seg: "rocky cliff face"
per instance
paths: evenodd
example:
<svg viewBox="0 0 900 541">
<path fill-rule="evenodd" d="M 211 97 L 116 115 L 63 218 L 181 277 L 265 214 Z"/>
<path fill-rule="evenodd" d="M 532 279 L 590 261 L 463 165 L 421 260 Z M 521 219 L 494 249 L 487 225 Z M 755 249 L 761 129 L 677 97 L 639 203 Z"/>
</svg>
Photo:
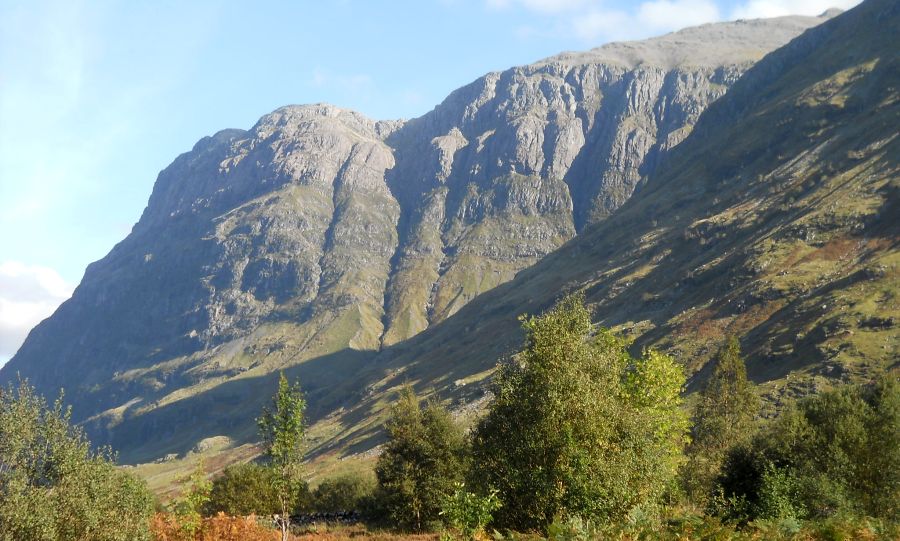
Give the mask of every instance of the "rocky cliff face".
<svg viewBox="0 0 900 541">
<path fill-rule="evenodd" d="M 268 392 L 260 392 L 274 371 L 300 366 L 314 411 L 323 414 L 355 398 L 334 391 L 370 358 L 353 352 L 373 352 L 411 337 L 454 314 L 476 296 L 506 282 L 589 226 L 607 218 L 691 131 L 701 112 L 762 56 L 825 18 L 790 17 L 702 26 L 648 41 L 610 45 L 585 53 L 570 53 L 484 77 L 454 92 L 428 115 L 406 122 L 377 122 L 330 105 L 288 106 L 262 118 L 250 131 L 227 130 L 202 140 L 160 174 L 145 212 L 131 234 L 102 260 L 91 265 L 72 299 L 33 331 L 14 359 L 0 373 L 5 380 L 21 372 L 48 395 L 65 386 L 77 419 L 86 421 L 96 441 L 114 443 L 128 460 L 148 459 L 226 430 L 252 436 L 252 419 Z"/>
<path fill-rule="evenodd" d="M 641 42 L 611 44 L 583 53 L 565 53 L 533 64 L 487 75 L 458 90 L 430 113 L 411 121 L 387 139 L 396 152 L 397 165 L 389 174 L 389 184 L 406 211 L 399 230 L 402 241 L 388 289 L 384 344 L 392 344 L 412 336 L 452 314 L 477 295 L 505 282 L 588 226 L 603 219 L 625 202 L 637 186 L 690 131 L 700 113 L 766 52 L 778 47 L 824 18 L 795 17 L 705 25 Z"/>
</svg>

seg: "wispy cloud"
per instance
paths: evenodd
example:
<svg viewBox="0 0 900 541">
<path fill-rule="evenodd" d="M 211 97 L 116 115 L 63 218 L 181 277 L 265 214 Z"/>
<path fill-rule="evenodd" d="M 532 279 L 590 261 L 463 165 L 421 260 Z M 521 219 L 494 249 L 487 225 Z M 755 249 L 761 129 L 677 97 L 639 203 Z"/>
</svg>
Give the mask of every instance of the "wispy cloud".
<svg viewBox="0 0 900 541">
<path fill-rule="evenodd" d="M 172 124 L 160 111 L 179 110 L 173 99 L 164 99 L 176 83 L 192 73 L 195 51 L 200 50 L 210 34 L 207 22 L 217 18 L 208 8 L 182 8 L 177 16 L 161 17 L 151 7 L 76 0 L 38 0 L 22 3 L 0 3 L 0 218 L 0 230 L 28 232 L 4 241 L 4 258 L 50 263 L 69 280 L 78 279 L 86 261 L 100 257 L 118 237 L 119 228 L 108 225 L 139 215 L 154 175 L 158 162 L 147 158 L 167 140 L 159 135 Z M 100 199 L 114 201 L 103 213 L 84 213 L 84 208 Z"/>
<path fill-rule="evenodd" d="M 0 361 L 12 357 L 32 328 L 38 323 L 53 313 L 60 304 L 72 295 L 72 287 L 54 269 L 37 265 L 31 265 L 17 261 L 5 261 L 0 264 Z"/>
<path fill-rule="evenodd" d="M 658 0 L 641 3 L 636 14 L 636 20 L 653 30 L 681 28 L 718 20 L 721 18 L 718 8 L 715 3 L 709 0 Z"/>
<path fill-rule="evenodd" d="M 857 5 L 861 0 L 747 0 L 727 8 L 725 2 L 710 0 L 648 0 L 641 2 L 618 2 L 598 0 L 485 0 L 487 8 L 498 10 L 523 10 L 539 14 L 545 17 L 540 27 L 527 24 L 517 27 L 516 34 L 520 39 L 530 39 L 543 36 L 547 37 L 576 36 L 586 45 L 597 45 L 611 41 L 643 38 L 705 23 L 742 18 L 760 18 L 780 16 L 791 14 L 817 15 L 832 7 L 847 9 Z"/>
<path fill-rule="evenodd" d="M 729 18 L 762 18 L 789 15 L 818 15 L 831 8 L 849 9 L 860 3 L 861 0 L 750 0 L 735 7 L 729 14 Z"/>
<path fill-rule="evenodd" d="M 540 28 L 526 25 L 518 28 L 516 33 L 521 39 L 542 36 L 576 36 L 587 45 L 597 45 L 609 41 L 642 38 L 694 25 L 721 20 L 721 13 L 714 0 L 650 0 L 642 2 L 612 4 L 607 2 L 582 0 L 487 0 L 488 7 L 496 9 L 523 9 L 546 15 L 547 19 Z"/>
<path fill-rule="evenodd" d="M 324 93 L 346 99 L 350 103 L 337 103 L 334 105 L 345 106 L 355 106 L 368 102 L 376 89 L 375 81 L 372 76 L 364 73 L 338 73 L 318 67 L 313 70 L 308 79 L 308 84 Z"/>
<path fill-rule="evenodd" d="M 576 10 L 592 3 L 588 0 L 487 0 L 488 7 L 495 9 L 507 9 L 516 6 L 523 7 L 532 11 L 543 13 L 559 13 Z"/>
</svg>

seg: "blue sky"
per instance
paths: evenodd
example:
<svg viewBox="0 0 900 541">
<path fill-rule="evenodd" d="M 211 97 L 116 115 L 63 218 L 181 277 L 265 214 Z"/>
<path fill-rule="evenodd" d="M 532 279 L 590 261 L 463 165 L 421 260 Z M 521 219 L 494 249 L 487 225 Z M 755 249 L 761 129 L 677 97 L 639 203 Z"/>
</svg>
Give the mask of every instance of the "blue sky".
<svg viewBox="0 0 900 541">
<path fill-rule="evenodd" d="M 488 72 L 530 62 L 566 50 L 587 49 L 610 41 L 648 37 L 691 25 L 726 19 L 775 16 L 792 13 L 817 14 L 832 6 L 848 8 L 859 0 L 421 0 L 392 2 L 371 0 L 269 2 L 193 1 L 0 1 L 0 366 L 15 352 L 29 329 L 69 296 L 89 263 L 102 257 L 126 235 L 143 210 L 158 172 L 202 137 L 228 127 L 250 128 L 260 116 L 284 104 L 326 102 L 357 110 L 377 119 L 416 117 L 428 111 L 454 89 Z"/>
</svg>

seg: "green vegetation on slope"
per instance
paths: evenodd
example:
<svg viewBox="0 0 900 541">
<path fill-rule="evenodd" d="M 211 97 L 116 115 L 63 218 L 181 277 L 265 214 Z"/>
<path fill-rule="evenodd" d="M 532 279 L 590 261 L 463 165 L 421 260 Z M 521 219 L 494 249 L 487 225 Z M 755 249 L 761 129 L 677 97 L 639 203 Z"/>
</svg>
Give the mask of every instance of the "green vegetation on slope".
<svg viewBox="0 0 900 541">
<path fill-rule="evenodd" d="M 153 497 L 142 480 L 130 473 L 114 468 L 114 457 L 109 449 L 93 451 L 82 430 L 70 426 L 71 412 L 63 407 L 61 399 L 50 405 L 25 381 L 15 387 L 0 388 L 0 541 L 66 541 L 74 539 L 89 541 L 136 541 L 150 539 L 149 521 L 153 508 Z"/>
</svg>

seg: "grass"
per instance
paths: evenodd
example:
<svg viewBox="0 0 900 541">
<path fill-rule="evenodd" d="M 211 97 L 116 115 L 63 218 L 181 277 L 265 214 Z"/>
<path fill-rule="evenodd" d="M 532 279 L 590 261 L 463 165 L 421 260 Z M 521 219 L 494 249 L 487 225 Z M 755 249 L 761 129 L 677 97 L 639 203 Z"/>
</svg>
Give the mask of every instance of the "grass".
<svg viewBox="0 0 900 541">
<path fill-rule="evenodd" d="M 210 477 L 214 477 L 228 465 L 250 461 L 260 454 L 260 448 L 254 445 L 243 445 L 235 447 L 225 445 L 208 449 L 201 452 L 193 452 L 181 457 L 173 457 L 168 460 L 163 459 L 159 461 L 126 468 L 144 479 L 163 504 L 179 496 L 183 487 L 185 478 L 195 471 L 201 461 Z"/>
</svg>

